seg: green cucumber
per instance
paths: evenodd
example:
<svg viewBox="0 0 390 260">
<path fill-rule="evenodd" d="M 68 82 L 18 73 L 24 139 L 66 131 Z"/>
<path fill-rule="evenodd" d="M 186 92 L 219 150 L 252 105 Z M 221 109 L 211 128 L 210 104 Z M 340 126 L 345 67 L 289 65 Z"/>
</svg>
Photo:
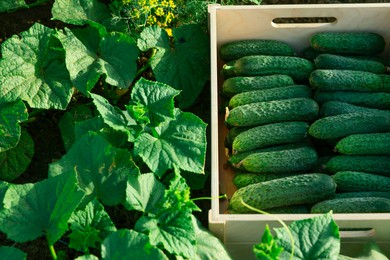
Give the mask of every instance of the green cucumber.
<svg viewBox="0 0 390 260">
<path fill-rule="evenodd" d="M 311 86 L 315 89 L 326 91 L 350 91 L 373 92 L 378 92 L 383 91 L 383 85 L 381 77 L 375 73 L 363 71 L 346 70 L 318 69 L 313 71 L 310 75 L 309 80 Z"/>
<path fill-rule="evenodd" d="M 319 106 L 314 100 L 306 98 L 293 98 L 295 99 L 290 99 L 253 103 L 240 106 L 227 111 L 225 118 L 226 123 L 231 126 L 254 126 L 285 121 L 310 121 L 314 119 L 318 116 Z"/>
<path fill-rule="evenodd" d="M 385 115 L 390 116 L 390 110 L 385 110 L 370 108 L 359 106 L 344 102 L 338 101 L 327 101 L 320 106 L 319 115 L 319 117 L 324 117 L 337 115 L 341 114 L 356 113 L 377 113 Z"/>
<path fill-rule="evenodd" d="M 311 170 L 317 164 L 318 158 L 317 151 L 313 148 L 308 146 L 292 149 L 288 149 L 280 151 L 271 151 L 267 152 L 255 153 L 249 155 L 242 160 L 236 167 L 242 166 L 246 171 L 257 173 L 287 173 L 302 172 Z"/>
<path fill-rule="evenodd" d="M 335 174 L 340 171 L 353 171 L 366 172 L 386 176 L 390 176 L 390 156 L 376 155 L 338 155 L 333 157 L 325 164 L 325 168 L 330 172 Z"/>
<path fill-rule="evenodd" d="M 292 85 L 278 88 L 251 91 L 247 92 L 239 93 L 235 95 L 230 99 L 229 103 L 229 107 L 232 108 L 242 105 L 253 103 L 269 101 L 276 100 L 288 99 L 293 98 L 312 98 L 312 89 L 305 85 Z"/>
<path fill-rule="evenodd" d="M 330 210 L 334 213 L 379 213 L 390 212 L 390 199 L 382 197 L 360 197 L 356 198 L 341 198 L 326 200 L 318 203 L 314 205 L 311 209 L 311 213 L 319 214 L 320 213 L 328 213 Z"/>
<path fill-rule="evenodd" d="M 335 181 L 337 185 L 337 191 L 346 191 L 350 192 L 357 191 L 383 191 L 390 192 L 390 177 L 373 174 L 368 173 L 364 172 L 350 171 L 340 171 L 332 176 Z"/>
<path fill-rule="evenodd" d="M 348 114 L 342 114 L 321 118 L 317 120 L 309 127 L 308 132 L 310 135 L 318 139 L 337 139 L 345 137 L 352 134 L 377 133 L 387 132 L 390 131 L 390 116 L 380 114 L 372 113 L 350 113 Z"/>
<path fill-rule="evenodd" d="M 234 185 L 239 189 L 240 188 L 253 184 L 272 180 L 291 176 L 296 175 L 296 174 L 289 173 L 269 174 L 260 174 L 245 172 L 236 172 L 236 174 L 233 180 Z"/>
<path fill-rule="evenodd" d="M 321 91 L 317 90 L 314 94 L 314 98 L 320 105 L 328 101 L 338 101 L 345 102 L 356 105 L 370 108 L 381 109 L 390 109 L 390 93 L 380 92 L 367 92 L 345 91 Z"/>
<path fill-rule="evenodd" d="M 222 85 L 222 92 L 225 96 L 230 97 L 234 96 L 235 94 L 250 91 L 258 90 L 275 88 L 293 85 L 294 83 L 293 79 L 289 75 L 275 74 L 273 75 L 260 76 L 246 77 L 232 77 L 225 80 Z"/>
<path fill-rule="evenodd" d="M 250 185 L 237 190 L 230 200 L 229 208 L 237 212 L 244 213 L 254 212 L 242 204 L 241 200 L 249 205 L 258 209 L 266 209 L 299 204 L 306 204 L 315 203 L 334 196 L 336 188 L 336 185 L 333 179 L 326 174 L 314 173 L 309 174 L 304 174 L 287 177 Z"/>
<path fill-rule="evenodd" d="M 344 70 L 365 71 L 380 74 L 385 73 L 386 69 L 383 63 L 374 60 L 358 58 L 344 56 L 332 54 L 319 54 L 314 60 L 314 64 L 316 69 L 325 69 L 340 70 Z"/>
<path fill-rule="evenodd" d="M 312 62 L 300 57 L 288 56 L 278 56 L 256 55 L 252 55 L 250 56 L 246 56 L 236 60 L 234 62 L 230 62 L 223 65 L 222 74 L 230 76 L 232 75 L 241 76 L 256 76 L 277 74 L 281 74 L 291 76 L 293 79 L 298 81 L 307 80 L 310 74 L 314 70 L 314 66 Z"/>
<path fill-rule="evenodd" d="M 299 204 L 295 205 L 291 205 L 266 209 L 266 212 L 270 214 L 309 214 L 311 209 L 311 206 L 313 205 L 307 204 Z M 240 214 L 242 213 L 231 209 L 228 210 L 229 214 Z M 252 212 L 245 212 L 248 214 L 254 214 L 259 213 L 254 211 Z"/>
<path fill-rule="evenodd" d="M 339 153 L 349 155 L 363 155 L 365 154 L 390 155 L 390 132 L 388 133 L 380 133 L 362 134 L 358 134 L 350 135 L 338 141 L 336 145 L 334 150 Z"/>
<path fill-rule="evenodd" d="M 316 50 L 325 52 L 330 53 L 341 54 L 364 55 L 375 55 L 381 53 L 384 49 L 386 44 L 384 38 L 380 35 L 376 33 L 370 32 L 319 32 L 311 36 L 310 41 L 310 46 Z"/>
<path fill-rule="evenodd" d="M 232 144 L 237 135 L 252 128 L 253 127 L 232 127 L 228 132 L 226 136 L 225 143 L 225 147 L 230 149 L 231 147 L 232 149 Z"/>
<path fill-rule="evenodd" d="M 357 192 L 348 192 L 336 193 L 334 198 L 344 198 L 365 197 L 380 197 L 389 198 L 390 200 L 390 192 L 374 191 L 365 191 L 359 192 L 359 191 Z"/>
<path fill-rule="evenodd" d="M 309 128 L 309 124 L 305 122 L 294 121 L 292 122 L 283 122 L 264 125 L 253 127 L 249 129 L 238 134 L 234 140 L 232 145 L 233 153 L 237 152 L 242 152 L 261 148 L 269 146 L 291 143 L 295 143 L 304 141 L 307 137 L 307 129 Z"/>
<path fill-rule="evenodd" d="M 221 46 L 219 50 L 220 58 L 225 61 L 235 60 L 242 57 L 250 55 L 266 55 L 287 56 L 291 56 L 296 55 L 292 47 L 286 43 L 281 41 L 269 39 L 247 39 L 245 40 L 238 40 L 232 41 L 225 43 Z"/>
</svg>

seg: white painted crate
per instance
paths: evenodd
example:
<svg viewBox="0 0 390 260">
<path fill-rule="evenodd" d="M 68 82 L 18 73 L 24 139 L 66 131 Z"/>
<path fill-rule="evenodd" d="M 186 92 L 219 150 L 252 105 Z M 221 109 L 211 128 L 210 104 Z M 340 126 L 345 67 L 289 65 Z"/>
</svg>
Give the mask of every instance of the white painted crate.
<svg viewBox="0 0 390 260">
<path fill-rule="evenodd" d="M 211 140 L 212 180 L 212 205 L 209 214 L 209 229 L 224 242 L 227 248 L 234 259 L 253 259 L 252 246 L 259 242 L 266 223 L 272 227 L 281 227 L 276 220 L 269 216 L 258 214 L 225 214 L 229 201 L 217 199 L 220 194 L 227 194 L 229 199 L 235 190 L 232 180 L 233 176 L 232 170 L 227 167 L 227 162 L 224 152 L 224 141 L 227 131 L 223 123 L 225 115 L 219 112 L 221 101 L 219 91 L 223 80 L 220 73 L 223 62 L 219 59 L 218 50 L 221 44 L 232 40 L 257 38 L 282 40 L 293 46 L 299 55 L 304 48 L 309 46 L 309 38 L 313 33 L 323 31 L 370 31 L 379 33 L 385 37 L 387 44 L 383 55 L 390 59 L 390 4 L 372 4 L 280 5 L 240 6 L 231 6 L 209 5 L 209 20 L 211 51 L 211 77 L 212 118 L 211 122 L 212 136 Z M 342 232 L 342 252 L 351 256 L 360 250 L 366 241 L 373 239 L 380 245 L 386 254 L 390 257 L 390 214 L 334 214 L 334 218 L 341 229 L 360 229 L 364 231 L 349 231 Z M 329 23 L 288 23 L 282 24 L 273 22 L 275 18 L 292 18 L 310 17 L 334 17 L 336 21 Z M 280 218 L 288 223 L 295 220 L 307 218 L 315 215 L 307 214 L 280 214 Z"/>
</svg>

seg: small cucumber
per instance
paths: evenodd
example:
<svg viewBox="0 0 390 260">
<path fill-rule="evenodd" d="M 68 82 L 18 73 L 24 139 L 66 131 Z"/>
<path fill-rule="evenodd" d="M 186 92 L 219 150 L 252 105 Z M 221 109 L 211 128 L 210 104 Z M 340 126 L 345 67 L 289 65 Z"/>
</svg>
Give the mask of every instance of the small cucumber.
<svg viewBox="0 0 390 260">
<path fill-rule="evenodd" d="M 263 102 L 253 103 L 237 107 L 227 111 L 225 118 L 226 123 L 231 126 L 254 126 L 285 121 L 310 121 L 314 119 L 318 116 L 319 108 L 318 104 L 314 100 L 306 98 L 295 98 L 291 99 L 281 100 Z"/>
<path fill-rule="evenodd" d="M 375 55 L 381 53 L 384 49 L 386 44 L 384 39 L 382 35 L 376 33 L 370 32 L 320 32 L 312 35 L 310 39 L 310 46 L 316 50 L 325 52 L 330 53 L 341 54 L 364 55 Z"/>
<path fill-rule="evenodd" d="M 336 185 L 333 179 L 329 176 L 325 174 L 315 173 L 310 173 L 281 178 L 265 182 L 253 184 L 239 189 L 235 192 L 230 200 L 229 209 L 233 210 L 240 213 L 248 213 L 253 211 L 244 206 L 241 202 L 241 200 L 253 207 L 260 209 L 266 209 L 299 204 L 306 204 L 315 203 L 334 196 L 336 188 Z"/>
<path fill-rule="evenodd" d="M 252 91 L 240 93 L 237 94 L 232 97 L 229 102 L 229 107 L 232 108 L 242 105 L 253 103 L 269 101 L 286 99 L 295 98 L 312 98 L 312 89 L 305 85 L 293 85 L 277 88 L 261 90 Z"/>
<path fill-rule="evenodd" d="M 335 174 L 340 171 L 355 171 L 364 172 L 386 176 L 390 176 L 390 156 L 376 155 L 338 155 L 333 157 L 325 164 L 325 168 L 330 172 Z"/>
<path fill-rule="evenodd" d="M 370 108 L 381 109 L 390 109 L 390 93 L 378 92 L 367 92 L 345 91 L 321 91 L 317 90 L 314 94 L 314 98 L 320 105 L 328 101 L 338 101 L 345 102 L 356 105 Z"/>
<path fill-rule="evenodd" d="M 316 204 L 311 208 L 311 212 L 316 214 L 321 213 L 328 213 L 329 211 L 333 211 L 333 213 L 379 213 L 390 212 L 390 199 L 381 197 L 361 197 L 359 198 L 340 198 L 327 200 L 320 202 Z"/>
<path fill-rule="evenodd" d="M 296 55 L 292 47 L 286 43 L 281 41 L 269 39 L 247 39 L 245 40 L 238 40 L 232 41 L 225 43 L 221 46 L 219 50 L 220 58 L 225 61 L 229 61 L 238 59 L 245 56 L 254 55 L 268 55 L 287 56 L 291 56 Z"/>
<path fill-rule="evenodd" d="M 377 113 L 385 115 L 390 116 L 390 110 L 386 110 L 376 109 L 359 106 L 344 102 L 338 101 L 327 101 L 320 106 L 319 117 L 324 117 L 337 115 L 341 114 L 356 113 Z"/>
<path fill-rule="evenodd" d="M 381 74 L 386 72 L 386 69 L 383 63 L 374 60 L 358 58 L 344 56 L 332 54 L 320 54 L 315 58 L 314 63 L 316 69 L 322 69 L 343 70 L 364 71 L 374 73 Z"/>
<path fill-rule="evenodd" d="M 337 185 L 337 191 L 346 191 L 350 192 L 355 191 L 383 191 L 390 192 L 390 177 L 373 174 L 368 173 L 364 172 L 350 171 L 340 171 L 332 176 L 335 181 Z"/>
<path fill-rule="evenodd" d="M 236 60 L 234 62 L 230 62 L 223 65 L 222 74 L 230 76 L 232 75 L 241 76 L 258 76 L 265 75 L 280 74 L 287 75 L 298 81 L 307 80 L 310 74 L 314 70 L 314 66 L 312 62 L 300 57 L 288 56 L 278 56 L 256 55 L 252 55 L 250 56 L 246 56 Z"/>
<path fill-rule="evenodd" d="M 374 73 L 364 71 L 342 70 L 318 69 L 313 71 L 310 75 L 309 80 L 311 86 L 315 89 L 326 91 L 350 91 L 373 92 L 379 92 L 383 90 L 383 85 L 382 80 L 380 76 Z"/>
<path fill-rule="evenodd" d="M 233 154 L 238 151 L 238 152 L 242 152 L 261 148 L 269 146 L 291 143 L 295 143 L 304 141 L 307 137 L 307 129 L 309 128 L 309 124 L 305 122 L 298 122 L 294 121 L 292 122 L 283 122 L 264 125 L 253 127 L 237 135 L 232 144 Z"/>
<path fill-rule="evenodd" d="M 308 132 L 310 135 L 318 139 L 337 139 L 345 137 L 352 134 L 377 133 L 381 133 L 390 131 L 390 117 L 385 115 L 373 113 L 350 113 L 346 114 L 341 114 L 333 116 L 324 117 L 317 120 L 309 127 Z"/>
<path fill-rule="evenodd" d="M 222 85 L 222 92 L 226 97 L 231 97 L 238 93 L 257 90 L 268 89 L 282 87 L 287 86 L 295 84 L 293 80 L 289 75 L 275 74 L 272 75 L 261 76 L 245 77 L 232 77 L 225 80 Z"/>
<path fill-rule="evenodd" d="M 351 155 L 360 155 L 369 154 L 376 155 L 374 154 L 381 155 L 390 155 L 390 132 L 388 133 L 380 133 L 362 134 L 358 134 L 350 135 L 338 141 L 336 145 L 334 151 L 342 154 Z"/>
<path fill-rule="evenodd" d="M 292 176 L 297 174 L 288 173 L 272 174 L 260 174 L 245 172 L 236 172 L 236 174 L 233 180 L 234 185 L 239 189 L 240 188 L 247 186 L 251 184 L 268 181 L 280 178 Z"/>
</svg>

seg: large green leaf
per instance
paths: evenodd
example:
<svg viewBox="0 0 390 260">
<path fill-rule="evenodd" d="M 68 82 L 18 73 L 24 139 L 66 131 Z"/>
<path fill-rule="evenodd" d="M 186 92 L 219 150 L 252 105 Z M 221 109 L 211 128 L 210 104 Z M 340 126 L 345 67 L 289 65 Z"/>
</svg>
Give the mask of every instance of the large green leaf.
<svg viewBox="0 0 390 260">
<path fill-rule="evenodd" d="M 166 121 L 156 128 L 154 134 L 145 133 L 141 134 L 134 144 L 134 150 L 144 161 L 148 166 L 156 175 L 161 176 L 169 169 L 176 167 L 183 170 L 198 173 L 204 173 L 204 169 L 206 146 L 206 125 L 203 121 L 193 114 L 176 109 L 175 119 Z"/>
<path fill-rule="evenodd" d="M 172 28 L 173 40 L 170 39 L 165 31 L 157 27 L 147 27 L 141 34 L 141 38 L 138 42 L 139 49 L 144 50 L 156 48 L 158 52 L 151 59 L 151 66 L 157 81 L 165 83 L 179 90 L 183 90 L 179 98 L 179 107 L 185 108 L 193 104 L 201 92 L 207 81 L 210 77 L 209 50 L 209 39 L 201 26 L 194 24 L 189 24 L 176 28 Z"/>
<path fill-rule="evenodd" d="M 4 103 L 0 103 L 0 153 L 6 151 L 15 147 L 19 141 L 21 133 L 21 128 L 19 124 L 20 123 L 28 119 L 28 112 L 26 107 L 20 99 L 14 102 Z"/>
<path fill-rule="evenodd" d="M 1 49 L 3 57 L 0 61 L 0 102 L 13 102 L 20 98 L 25 101 L 32 107 L 46 109 L 52 108 L 57 109 L 65 109 L 70 101 L 73 92 L 67 69 L 66 69 L 62 47 L 59 41 L 53 36 L 55 31 L 36 22 L 28 31 L 20 33 L 20 38 L 15 35 L 8 39 L 2 44 Z"/>
<path fill-rule="evenodd" d="M 4 152 L 0 152 L 0 180 L 11 181 L 15 179 L 21 175 L 27 168 L 31 161 L 34 153 L 34 144 L 32 139 L 26 130 L 23 130 L 20 139 L 16 147 L 13 148 Z"/>
<path fill-rule="evenodd" d="M 67 172 L 59 176 L 51 178 L 32 184 L 11 185 L 6 192 L 4 198 L 4 207 L 0 212 L 0 230 L 6 234 L 8 238 L 17 242 L 24 242 L 36 239 L 41 236 L 45 235 L 49 244 L 52 245 L 68 230 L 68 221 L 72 213 L 76 208 L 84 196 L 84 192 L 78 187 L 75 172 Z"/>
<path fill-rule="evenodd" d="M 73 83 L 77 89 L 88 96 L 90 90 L 94 87 L 100 77 L 104 75 L 104 80 L 109 84 L 122 88 L 128 88 L 135 77 L 137 66 L 136 61 L 139 55 L 139 51 L 134 40 L 129 36 L 125 34 L 116 32 L 108 33 L 104 29 L 92 27 L 88 27 L 83 29 L 75 29 L 72 31 L 65 27 L 65 33 L 58 33 L 58 36 L 65 50 L 66 56 L 66 66 L 69 71 L 70 77 Z"/>
<path fill-rule="evenodd" d="M 119 149 L 114 147 L 100 135 L 96 133 L 90 132 L 77 140 L 64 156 L 59 160 L 49 165 L 49 175 L 54 176 L 59 175 L 72 169 L 76 169 L 78 178 L 81 185 L 89 191 L 89 198 L 92 199 L 96 196 L 103 204 L 112 206 L 122 203 L 125 199 L 127 178 L 131 174 L 138 174 L 139 170 L 133 161 L 130 152 L 125 149 Z"/>
<path fill-rule="evenodd" d="M 131 230 L 122 229 L 115 232 L 108 236 L 104 241 L 102 245 L 101 252 L 103 260 L 141 259 L 149 259 L 168 260 L 168 258 L 161 250 L 154 246 L 150 244 L 148 236 L 144 234 Z"/>
<path fill-rule="evenodd" d="M 24 8 L 28 6 L 27 5 L 24 0 L 4 0 L 0 1 L 0 13 L 5 12 L 13 11 L 20 8 Z"/>
<path fill-rule="evenodd" d="M 27 259 L 27 254 L 19 249 L 14 247 L 4 246 L 0 246 L 0 259 L 7 259 L 18 260 L 22 260 Z"/>
</svg>

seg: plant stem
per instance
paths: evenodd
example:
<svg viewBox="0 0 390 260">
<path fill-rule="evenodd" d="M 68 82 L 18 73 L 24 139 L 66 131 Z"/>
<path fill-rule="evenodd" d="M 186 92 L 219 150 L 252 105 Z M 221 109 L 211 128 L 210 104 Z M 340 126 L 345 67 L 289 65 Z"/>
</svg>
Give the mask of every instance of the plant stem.
<svg viewBox="0 0 390 260">
<path fill-rule="evenodd" d="M 55 260 L 59 259 L 57 257 L 56 251 L 55 253 L 54 245 L 49 245 L 49 249 L 53 259 Z"/>
<path fill-rule="evenodd" d="M 29 9 L 40 5 L 44 3 L 49 2 L 49 0 L 38 0 L 37 2 L 33 3 L 27 5 L 27 9 L 28 7 Z"/>
<path fill-rule="evenodd" d="M 200 200 L 210 200 L 214 198 L 215 197 L 199 197 L 197 198 L 190 199 L 193 201 Z M 222 195 L 216 197 L 218 198 L 221 199 L 227 198 L 227 194 Z"/>
<path fill-rule="evenodd" d="M 133 78 L 137 78 L 139 76 L 149 68 L 150 68 L 151 64 L 151 60 L 152 61 L 154 57 L 157 52 L 157 50 L 155 47 L 152 51 L 151 55 L 147 63 L 141 68 L 137 71 L 135 77 Z"/>
</svg>

